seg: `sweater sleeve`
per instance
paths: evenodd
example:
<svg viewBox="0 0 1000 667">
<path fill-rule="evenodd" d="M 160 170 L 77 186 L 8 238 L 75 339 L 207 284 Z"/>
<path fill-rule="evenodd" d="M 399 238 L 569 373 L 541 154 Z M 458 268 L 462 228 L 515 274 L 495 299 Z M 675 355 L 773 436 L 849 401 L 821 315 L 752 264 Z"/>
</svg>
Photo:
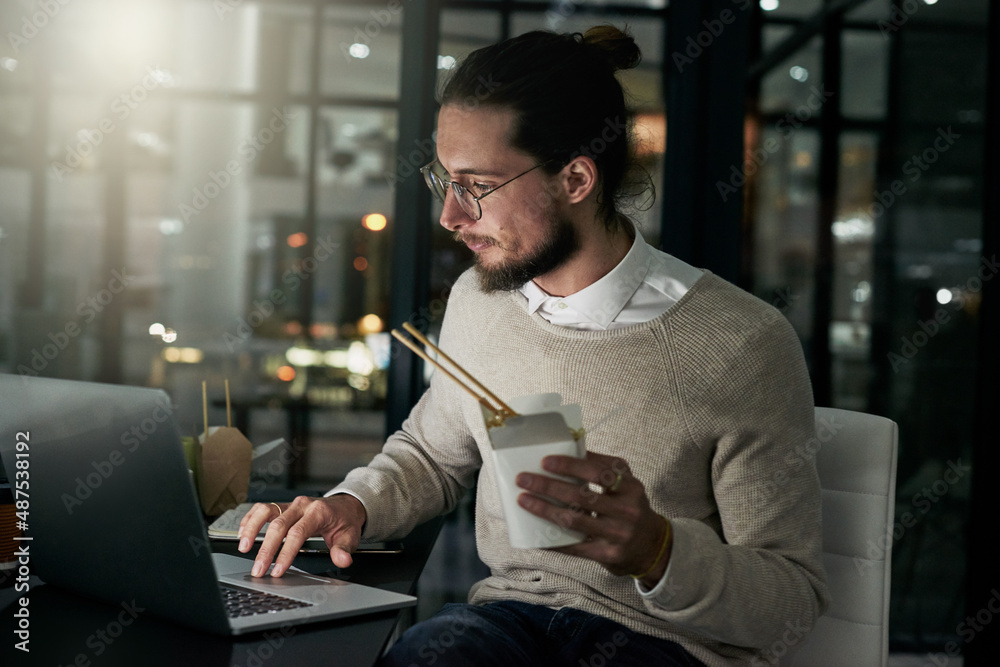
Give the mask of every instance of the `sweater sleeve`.
<svg viewBox="0 0 1000 667">
<path fill-rule="evenodd" d="M 353 470 L 331 493 L 347 492 L 358 498 L 366 509 L 367 517 L 362 540 L 381 540 L 403 537 L 417 525 L 454 508 L 466 490 L 473 485 L 476 471 L 482 465 L 478 449 L 454 411 L 441 409 L 447 399 L 439 396 L 444 391 L 432 383 L 399 431 L 389 437 L 382 450 L 367 466 Z"/>
<path fill-rule="evenodd" d="M 434 373 L 430 385 L 399 430 L 388 438 L 382 450 L 367 466 L 351 471 L 342 483 L 327 494 L 346 492 L 358 498 L 366 508 L 367 520 L 361 537 L 365 540 L 382 540 L 403 537 L 417 525 L 454 508 L 466 490 L 475 483 L 475 476 L 482 463 L 477 444 L 463 416 L 462 403 L 472 400 L 441 373 Z M 455 330 L 453 313 L 463 311 L 459 296 L 453 292 L 442 329 L 441 344 L 442 349 L 454 350 L 463 335 Z"/>
<path fill-rule="evenodd" d="M 686 426 L 693 444 L 710 452 L 712 485 L 718 515 L 705 520 L 670 517 L 675 537 L 669 567 L 663 580 L 651 591 L 639 590 L 648 613 L 718 641 L 759 650 L 773 646 L 776 641 L 795 643 L 813 624 L 829 603 L 821 557 L 820 491 L 809 441 L 815 438 L 812 392 L 798 340 L 785 318 L 771 308 L 748 330 L 730 340 L 711 332 L 691 350 L 707 349 L 708 355 L 693 352 L 685 359 L 683 349 L 671 352 L 680 369 Z"/>
</svg>

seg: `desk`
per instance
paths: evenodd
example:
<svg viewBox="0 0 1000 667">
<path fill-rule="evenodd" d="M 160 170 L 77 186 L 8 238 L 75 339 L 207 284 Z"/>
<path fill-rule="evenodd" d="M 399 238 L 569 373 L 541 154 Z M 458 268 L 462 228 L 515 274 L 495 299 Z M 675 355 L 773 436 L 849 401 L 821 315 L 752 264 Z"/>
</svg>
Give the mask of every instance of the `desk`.
<svg viewBox="0 0 1000 667">
<path fill-rule="evenodd" d="M 124 608 L 96 602 L 41 583 L 37 577 L 31 577 L 36 585 L 28 592 L 31 629 L 30 655 L 12 648 L 15 641 L 13 612 L 20 594 L 8 585 L 0 590 L 0 664 L 96 667 L 271 667 L 323 665 L 352 667 L 373 665 L 394 633 L 398 623 L 411 617 L 413 608 L 297 626 L 230 638 L 195 631 L 140 613 L 133 619 L 126 613 L 127 627 L 118 624 Z M 342 571 L 333 567 L 326 555 L 299 555 L 294 565 L 307 571 L 415 596 L 417 581 L 436 539 L 443 520 L 439 518 L 417 527 L 406 539 L 403 554 L 358 554 L 352 567 Z M 235 542 L 212 542 L 215 551 L 238 555 Z M 72 554 L 66 554 L 67 567 L 72 567 Z"/>
</svg>

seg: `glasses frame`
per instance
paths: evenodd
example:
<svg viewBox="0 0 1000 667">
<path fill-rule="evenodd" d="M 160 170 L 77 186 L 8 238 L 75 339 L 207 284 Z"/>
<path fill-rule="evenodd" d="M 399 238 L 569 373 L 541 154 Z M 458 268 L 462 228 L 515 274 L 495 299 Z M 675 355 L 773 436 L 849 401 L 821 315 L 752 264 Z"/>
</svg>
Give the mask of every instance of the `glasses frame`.
<svg viewBox="0 0 1000 667">
<path fill-rule="evenodd" d="M 445 180 L 433 171 L 434 164 L 440 165 L 437 159 L 420 168 L 428 187 L 435 195 L 440 202 L 445 203 L 448 188 L 452 188 L 463 211 L 476 222 L 482 218 L 481 200 L 492 194 L 501 188 L 543 165 L 543 163 L 539 163 L 524 171 L 480 196 L 473 195 L 470 189 L 453 180 Z"/>
</svg>

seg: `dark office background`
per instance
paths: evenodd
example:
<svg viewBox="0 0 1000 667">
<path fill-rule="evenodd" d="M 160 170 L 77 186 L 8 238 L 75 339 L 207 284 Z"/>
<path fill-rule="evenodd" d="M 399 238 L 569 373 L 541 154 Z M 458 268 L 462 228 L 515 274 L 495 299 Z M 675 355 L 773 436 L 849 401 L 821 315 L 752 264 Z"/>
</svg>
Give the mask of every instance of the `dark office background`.
<svg viewBox="0 0 1000 667">
<path fill-rule="evenodd" d="M 417 169 L 433 157 L 434 87 L 462 55 L 499 39 L 539 27 L 573 33 L 603 21 L 629 25 L 645 54 L 641 66 L 622 75 L 636 110 L 641 159 L 658 187 L 655 203 L 634 214 L 649 242 L 737 283 L 780 309 L 799 333 L 812 373 L 817 404 L 886 415 L 901 427 L 897 516 L 909 511 L 918 521 L 894 532 L 891 639 L 895 651 L 927 654 L 955 641 L 964 648 L 966 665 L 983 665 L 995 648 L 996 626 L 959 637 L 965 619 L 983 609 L 996 587 L 996 499 L 987 486 L 996 467 L 997 287 L 998 153 L 1000 7 L 986 0 L 701 0 L 697 1 L 323 0 L 81 0 L 41 3 L 25 0 L 0 4 L 0 318 L 0 371 L 162 387 L 174 398 L 182 427 L 193 434 L 201 427 L 201 381 L 208 382 L 212 423 L 224 421 L 222 387 L 228 378 L 245 429 L 256 444 L 284 435 L 301 448 L 295 464 L 266 482 L 322 490 L 371 457 L 423 388 L 425 369 L 390 345 L 387 330 L 407 320 L 436 333 L 452 282 L 471 259 L 444 234 Z M 464 585 L 478 573 L 467 503 L 447 525 L 426 581 L 432 603 L 464 597 Z"/>
</svg>

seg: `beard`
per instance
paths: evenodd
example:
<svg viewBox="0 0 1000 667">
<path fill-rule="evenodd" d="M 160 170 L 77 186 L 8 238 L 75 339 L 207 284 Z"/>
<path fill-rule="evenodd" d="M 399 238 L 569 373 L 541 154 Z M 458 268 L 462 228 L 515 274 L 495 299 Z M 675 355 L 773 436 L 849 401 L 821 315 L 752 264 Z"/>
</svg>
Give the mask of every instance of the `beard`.
<svg viewBox="0 0 1000 667">
<path fill-rule="evenodd" d="M 505 259 L 493 266 L 485 266 L 477 254 L 476 271 L 481 289 L 487 293 L 514 290 L 531 280 L 558 268 L 568 260 L 579 248 L 579 239 L 575 229 L 571 222 L 563 217 L 552 216 L 548 220 L 549 232 L 541 244 L 524 256 Z M 493 239 L 484 237 L 466 236 L 465 240 L 485 241 L 497 245 Z M 461 241 L 464 237 L 459 233 L 455 233 L 455 239 Z"/>
</svg>

